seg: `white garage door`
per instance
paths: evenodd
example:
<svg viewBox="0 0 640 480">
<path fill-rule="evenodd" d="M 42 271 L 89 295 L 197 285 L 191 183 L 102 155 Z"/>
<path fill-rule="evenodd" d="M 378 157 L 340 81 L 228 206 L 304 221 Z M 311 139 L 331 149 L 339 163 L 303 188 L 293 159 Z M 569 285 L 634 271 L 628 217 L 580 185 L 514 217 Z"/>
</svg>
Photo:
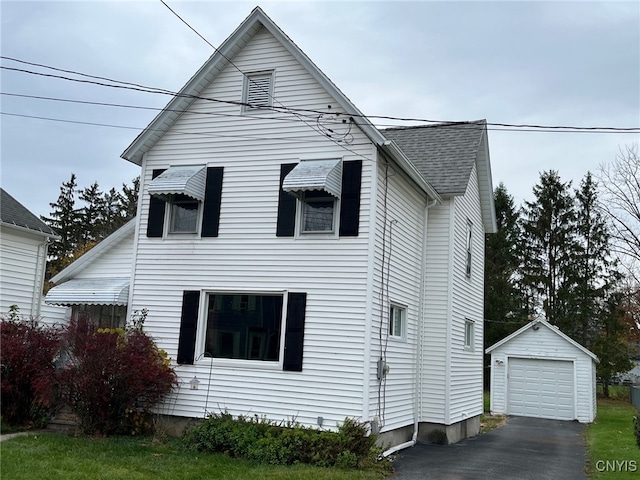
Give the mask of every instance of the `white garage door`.
<svg viewBox="0 0 640 480">
<path fill-rule="evenodd" d="M 574 381 L 573 362 L 569 361 L 528 359 L 510 358 L 508 364 L 508 396 L 507 414 L 565 420 L 575 420 L 574 407 Z"/>
</svg>

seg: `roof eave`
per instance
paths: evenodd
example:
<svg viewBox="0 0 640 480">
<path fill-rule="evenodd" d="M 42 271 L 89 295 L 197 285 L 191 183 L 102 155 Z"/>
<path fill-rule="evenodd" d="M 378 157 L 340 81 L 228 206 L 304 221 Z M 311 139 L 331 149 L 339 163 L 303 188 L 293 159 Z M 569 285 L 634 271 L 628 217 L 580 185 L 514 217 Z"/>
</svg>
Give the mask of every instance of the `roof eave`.
<svg viewBox="0 0 640 480">
<path fill-rule="evenodd" d="M 48 238 L 52 240 L 59 240 L 62 238 L 54 233 L 50 233 L 40 230 L 31 228 L 13 223 L 2 221 L 0 221 L 0 225 L 7 228 L 11 228 L 20 231 Z"/>
</svg>

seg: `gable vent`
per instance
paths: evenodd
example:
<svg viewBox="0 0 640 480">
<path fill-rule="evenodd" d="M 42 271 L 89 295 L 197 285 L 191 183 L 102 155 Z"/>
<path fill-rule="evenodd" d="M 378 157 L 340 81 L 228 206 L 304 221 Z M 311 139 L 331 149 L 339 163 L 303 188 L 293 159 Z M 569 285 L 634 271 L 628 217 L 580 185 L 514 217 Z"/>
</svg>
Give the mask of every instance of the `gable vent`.
<svg viewBox="0 0 640 480">
<path fill-rule="evenodd" d="M 272 90 L 272 74 L 270 73 L 264 74 L 250 75 L 246 77 L 246 89 L 245 103 L 250 104 L 245 108 L 265 108 L 271 106 Z"/>
</svg>

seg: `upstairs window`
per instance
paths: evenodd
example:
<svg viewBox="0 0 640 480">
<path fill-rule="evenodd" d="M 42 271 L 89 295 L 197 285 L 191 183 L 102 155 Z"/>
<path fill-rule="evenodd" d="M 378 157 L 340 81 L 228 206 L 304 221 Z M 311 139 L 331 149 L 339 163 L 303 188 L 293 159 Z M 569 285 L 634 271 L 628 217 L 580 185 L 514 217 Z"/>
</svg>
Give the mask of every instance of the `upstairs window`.
<svg viewBox="0 0 640 480">
<path fill-rule="evenodd" d="M 466 242 L 466 253 L 465 272 L 467 277 L 470 278 L 471 274 L 472 258 L 472 237 L 473 231 L 472 224 L 469 220 L 467 223 Z"/>
<path fill-rule="evenodd" d="M 302 204 L 301 225 L 301 233 L 330 233 L 334 232 L 334 213 L 336 209 L 336 198 L 329 194 L 323 191 L 312 191 L 304 193 L 301 200 Z"/>
<path fill-rule="evenodd" d="M 200 202 L 186 195 L 180 194 L 175 194 L 171 196 L 170 205 L 169 233 L 198 233 L 198 223 Z"/>
<path fill-rule="evenodd" d="M 273 92 L 273 72 L 259 72 L 261 73 L 247 74 L 244 78 L 243 97 L 244 111 L 250 111 L 256 109 L 264 109 L 272 106 Z"/>
</svg>

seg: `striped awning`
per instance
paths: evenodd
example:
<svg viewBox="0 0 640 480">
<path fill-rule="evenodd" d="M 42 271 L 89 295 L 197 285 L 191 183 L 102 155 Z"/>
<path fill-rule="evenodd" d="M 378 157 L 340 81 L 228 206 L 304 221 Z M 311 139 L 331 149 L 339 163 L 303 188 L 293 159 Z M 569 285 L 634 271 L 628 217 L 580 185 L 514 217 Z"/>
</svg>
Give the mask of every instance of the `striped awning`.
<svg viewBox="0 0 640 480">
<path fill-rule="evenodd" d="M 312 160 L 302 161 L 285 177 L 282 188 L 286 192 L 298 195 L 305 191 L 322 190 L 335 197 L 339 198 L 341 194 L 342 174 L 342 161 L 338 159 L 331 160 Z"/>
<path fill-rule="evenodd" d="M 170 167 L 152 181 L 148 190 L 150 194 L 155 196 L 166 197 L 173 194 L 182 194 L 200 201 L 204 200 L 206 184 L 206 166 L 189 166 L 187 167 Z"/>
<path fill-rule="evenodd" d="M 127 305 L 128 301 L 130 278 L 121 278 L 105 277 L 107 278 L 89 279 L 72 279 L 50 289 L 45 298 L 45 303 L 56 305 Z"/>
</svg>

